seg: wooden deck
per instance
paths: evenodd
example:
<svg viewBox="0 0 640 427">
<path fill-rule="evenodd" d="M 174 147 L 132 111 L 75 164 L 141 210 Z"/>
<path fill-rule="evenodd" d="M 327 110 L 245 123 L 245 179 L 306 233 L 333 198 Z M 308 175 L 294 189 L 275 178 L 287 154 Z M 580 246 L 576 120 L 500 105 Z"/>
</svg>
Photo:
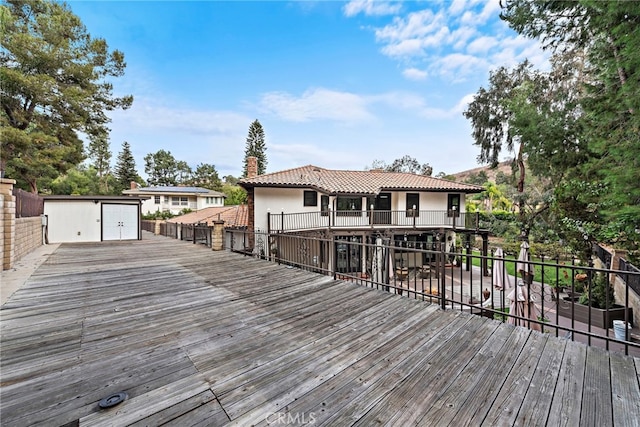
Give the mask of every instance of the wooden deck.
<svg viewBox="0 0 640 427">
<path fill-rule="evenodd" d="M 106 425 L 277 425 L 459 425 L 638 426 L 640 422 L 640 360 L 459 312 L 440 310 L 437 306 L 228 252 L 213 252 L 206 247 L 145 234 L 142 242 L 61 245 L 1 309 L 1 426 Z M 128 393 L 128 400 L 104 411 L 97 406 L 102 398 L 119 391 Z"/>
</svg>

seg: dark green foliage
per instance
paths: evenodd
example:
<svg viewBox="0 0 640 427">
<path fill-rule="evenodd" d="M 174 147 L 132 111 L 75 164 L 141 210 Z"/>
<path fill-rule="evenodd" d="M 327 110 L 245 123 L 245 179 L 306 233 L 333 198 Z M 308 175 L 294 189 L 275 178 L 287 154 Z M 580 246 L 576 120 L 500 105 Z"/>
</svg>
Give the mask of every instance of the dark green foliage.
<svg viewBox="0 0 640 427">
<path fill-rule="evenodd" d="M 177 185 L 179 181 L 178 179 L 179 173 L 178 162 L 171 153 L 170 151 L 160 150 L 155 153 L 149 153 L 144 157 L 145 165 L 145 172 L 148 176 L 147 181 L 148 185 L 153 186 L 172 186 Z"/>
<path fill-rule="evenodd" d="M 98 137 L 89 143 L 88 157 L 92 160 L 92 165 L 96 170 L 98 177 L 100 189 L 100 194 L 108 194 L 110 186 L 109 183 L 111 177 L 110 170 L 110 161 L 112 156 L 109 145 L 109 140 L 105 137 Z"/>
<path fill-rule="evenodd" d="M 222 183 L 218 175 L 218 173 L 214 165 L 207 164 L 201 163 L 196 168 L 191 177 L 190 184 L 196 186 L 218 191 L 222 190 Z"/>
<path fill-rule="evenodd" d="M 590 285 L 583 290 L 578 303 L 585 305 L 589 305 L 595 308 L 605 309 L 614 307 L 615 302 L 615 298 L 613 286 L 609 283 L 607 274 L 603 273 L 598 273 L 593 275 Z"/>
<path fill-rule="evenodd" d="M 375 159 L 371 166 L 366 168 L 367 170 L 376 169 L 381 169 L 390 172 L 397 172 L 418 174 L 428 176 L 432 176 L 433 168 L 427 163 L 422 164 L 416 159 L 408 155 L 402 157 L 394 160 L 391 164 L 387 164 L 383 161 Z"/>
<path fill-rule="evenodd" d="M 114 171 L 117 185 L 117 189 L 116 193 L 119 193 L 123 190 L 129 189 L 131 182 L 141 183 L 143 180 L 137 173 L 135 161 L 129 143 L 125 141 L 122 145 L 122 150 L 118 155 Z"/>
<path fill-rule="evenodd" d="M 504 2 L 503 19 L 520 34 L 542 40 L 565 67 L 567 77 L 564 81 L 571 84 L 578 82 L 579 91 L 574 91 L 566 104 L 575 105 L 572 125 L 547 119 L 540 124 L 548 127 L 553 133 L 577 136 L 576 140 L 580 144 L 575 157 L 566 164 L 561 179 L 565 182 L 558 192 L 557 208 L 562 217 L 562 224 L 569 224 L 576 231 L 574 239 L 582 237 L 623 247 L 629 250 L 631 258 L 637 258 L 640 236 L 640 79 L 640 2 L 583 0 L 577 1 L 509 0 Z M 590 200 L 572 201 L 570 190 L 587 188 L 587 195 L 598 189 L 599 194 Z M 554 145 L 547 145 L 551 149 L 542 152 L 553 153 Z M 557 94 L 549 92 L 551 98 Z"/>
<path fill-rule="evenodd" d="M 0 167 L 5 173 L 18 181 L 18 186 L 38 193 L 38 183 L 52 180 L 83 160 L 83 145 L 78 133 L 83 133 L 92 141 L 107 138 L 109 119 L 104 111 L 130 107 L 132 96 L 114 97 L 111 79 L 123 75 L 125 67 L 124 56 L 120 51 L 109 51 L 105 40 L 91 37 L 80 20 L 64 3 L 36 0 L 27 1 L 7 0 L 0 7 L 2 50 L 0 54 L 0 76 L 2 88 L 0 117 L 2 153 Z"/>
<path fill-rule="evenodd" d="M 227 205 L 238 205 L 247 203 L 247 192 L 241 187 L 237 185 L 225 184 L 222 187 L 222 191 L 226 196 L 224 204 Z"/>
<path fill-rule="evenodd" d="M 80 166 L 69 169 L 66 174 L 61 175 L 50 183 L 49 187 L 51 194 L 58 195 L 91 195 L 100 194 L 100 183 L 98 177 L 97 171 L 93 166 L 87 167 L 80 165 Z"/>
<path fill-rule="evenodd" d="M 483 185 L 488 181 L 488 177 L 485 171 L 479 171 L 481 172 L 471 174 L 466 178 L 464 182 L 467 183 L 477 185 Z"/>
<path fill-rule="evenodd" d="M 243 173 L 242 177 L 247 177 L 247 159 L 252 156 L 257 158 L 258 168 L 257 172 L 259 176 L 266 172 L 267 159 L 266 155 L 265 134 L 263 128 L 259 121 L 256 119 L 251 124 L 249 128 L 248 135 L 246 139 L 245 154 L 243 166 Z"/>
<path fill-rule="evenodd" d="M 560 237 L 585 261 L 590 258 L 592 242 L 598 241 L 629 249 L 632 259 L 640 244 L 640 59 L 640 2 L 630 2 L 583 0 L 579 1 L 505 0 L 501 17 L 520 34 L 540 39 L 552 53 L 552 69 L 546 73 L 535 70 L 526 62 L 511 70 L 500 68 L 492 73 L 488 89 L 481 88 L 465 113 L 472 123 L 474 140 L 481 150 L 479 160 L 494 165 L 503 151 L 514 154 L 518 168 L 517 186 L 520 194 L 509 197 L 517 201 L 522 216 L 523 230 L 531 229 L 534 238 L 544 241 Z M 525 182 L 531 174 L 547 185 L 541 194 L 527 194 Z M 525 160 L 529 174 L 524 174 Z"/>
<path fill-rule="evenodd" d="M 162 219 L 164 220 L 172 218 L 176 216 L 177 215 L 173 215 L 170 211 L 161 211 L 159 210 L 155 212 L 151 212 L 147 214 L 142 214 L 141 216 L 143 220 L 149 220 Z"/>
</svg>

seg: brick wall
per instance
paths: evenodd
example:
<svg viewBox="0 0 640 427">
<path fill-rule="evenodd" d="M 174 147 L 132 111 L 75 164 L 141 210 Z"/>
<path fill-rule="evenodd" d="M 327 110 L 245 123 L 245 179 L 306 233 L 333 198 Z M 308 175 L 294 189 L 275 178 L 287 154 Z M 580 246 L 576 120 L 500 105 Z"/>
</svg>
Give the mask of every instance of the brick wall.
<svg viewBox="0 0 640 427">
<path fill-rule="evenodd" d="M 15 198 L 12 193 L 15 182 L 16 181 L 4 178 L 0 178 L 0 193 L 2 196 L 0 208 L 0 214 L 2 218 L 2 269 L 5 270 L 12 268 L 15 257 L 15 247 L 14 243 L 15 227 L 15 211 L 16 207 Z"/>
<path fill-rule="evenodd" d="M 4 221 L 5 223 L 4 203 L 5 195 L 0 193 L 0 271 L 4 270 L 4 249 L 5 243 L 4 234 Z"/>
<path fill-rule="evenodd" d="M 13 193 L 13 188 L 15 180 L 4 178 L 0 178 L 0 259 L 2 263 L 2 270 L 7 270 L 13 268 L 15 262 L 43 244 L 42 235 L 41 217 L 16 218 L 16 199 Z"/>
<path fill-rule="evenodd" d="M 30 217 L 28 218 L 17 218 L 15 221 L 15 261 L 19 260 L 26 255 L 42 245 L 42 221 L 40 217 Z"/>
</svg>

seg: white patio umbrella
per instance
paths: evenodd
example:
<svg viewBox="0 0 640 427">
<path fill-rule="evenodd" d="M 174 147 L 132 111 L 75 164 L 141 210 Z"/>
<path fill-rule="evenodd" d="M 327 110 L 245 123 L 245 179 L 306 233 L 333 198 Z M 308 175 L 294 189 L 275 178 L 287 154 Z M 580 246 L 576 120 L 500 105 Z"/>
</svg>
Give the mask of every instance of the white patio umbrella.
<svg viewBox="0 0 640 427">
<path fill-rule="evenodd" d="M 502 292 L 513 287 L 511 276 L 507 274 L 504 265 L 504 253 L 502 248 L 498 247 L 495 252 L 492 267 L 492 279 L 494 288 Z M 487 300 L 482 302 L 482 307 L 489 307 L 493 302 L 493 290 L 490 297 Z"/>
<path fill-rule="evenodd" d="M 534 272 L 534 268 L 530 261 L 529 248 L 529 244 L 524 240 L 520 246 L 520 250 L 516 265 L 516 270 L 526 281 L 526 276 L 530 275 L 532 279 Z"/>
<path fill-rule="evenodd" d="M 492 275 L 494 288 L 503 291 L 501 290 L 509 289 L 513 286 L 511 282 L 511 278 L 506 272 L 504 265 L 504 254 L 502 248 L 498 247 L 494 254 L 494 258 L 492 266 Z"/>
<path fill-rule="evenodd" d="M 514 317 L 509 317 L 508 323 L 518 326 L 530 327 L 531 330 L 541 331 L 541 325 L 533 322 L 528 325 L 528 321 L 525 319 L 538 320 L 539 316 L 539 312 L 532 297 L 530 297 L 527 287 L 522 280 L 518 280 L 517 285 L 512 290 L 507 297 L 510 299 L 510 314 L 524 318 L 524 319 L 518 319 Z"/>
</svg>

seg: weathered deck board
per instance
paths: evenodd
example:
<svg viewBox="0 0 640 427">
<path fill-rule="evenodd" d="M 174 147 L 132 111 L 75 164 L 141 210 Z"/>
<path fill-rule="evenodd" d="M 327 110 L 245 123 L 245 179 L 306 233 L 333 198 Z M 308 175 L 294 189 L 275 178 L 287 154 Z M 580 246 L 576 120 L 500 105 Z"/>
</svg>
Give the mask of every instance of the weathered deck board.
<svg viewBox="0 0 640 427">
<path fill-rule="evenodd" d="M 270 425 L 276 419 L 327 425 L 596 425 L 632 426 L 640 419 L 640 361 L 456 311 L 441 311 L 437 306 L 285 266 L 227 252 L 214 252 L 202 246 L 145 234 L 144 241 L 61 245 L 1 309 L 1 414 L 3 426 L 84 424 L 89 425 Z M 123 403 L 106 411 L 98 408 L 99 400 L 116 391 L 126 391 L 130 397 Z"/>
<path fill-rule="evenodd" d="M 567 342 L 554 393 L 548 419 L 548 425 L 553 426 L 565 426 L 569 427 L 573 426 L 580 425 L 580 417 L 583 401 L 582 396 L 582 392 L 584 385 L 584 377 L 586 362 L 586 352 L 587 348 L 583 345 L 570 341 Z"/>
<path fill-rule="evenodd" d="M 598 348 L 588 347 L 587 352 L 583 390 L 583 395 L 580 424 L 583 425 L 592 425 L 597 426 L 613 424 L 611 384 L 611 373 L 609 363 L 610 353 Z"/>
</svg>

